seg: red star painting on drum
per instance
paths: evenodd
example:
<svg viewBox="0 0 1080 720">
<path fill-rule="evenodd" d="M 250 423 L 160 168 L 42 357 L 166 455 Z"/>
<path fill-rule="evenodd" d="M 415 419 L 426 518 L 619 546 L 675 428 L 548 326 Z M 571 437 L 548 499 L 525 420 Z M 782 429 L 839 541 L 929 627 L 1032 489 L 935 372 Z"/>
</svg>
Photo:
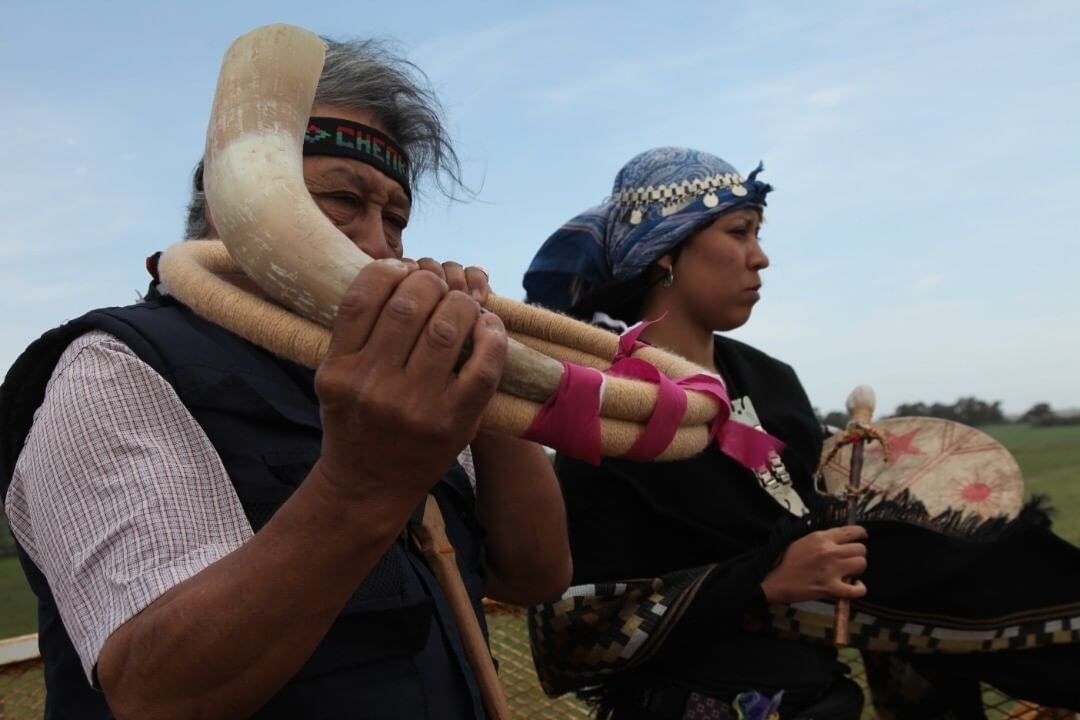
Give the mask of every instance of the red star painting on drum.
<svg viewBox="0 0 1080 720">
<path fill-rule="evenodd" d="M 907 433 L 901 434 L 895 434 L 886 430 L 883 433 L 889 448 L 889 455 L 886 461 L 889 466 L 894 465 L 903 455 L 922 455 L 926 454 L 913 442 L 920 430 L 916 429 Z M 883 452 L 882 446 L 874 443 L 867 451 Z"/>
<path fill-rule="evenodd" d="M 1018 514 L 1023 502 L 1023 482 L 1019 467 L 1009 452 L 991 437 L 974 428 L 937 418 L 901 417 L 878 421 L 873 425 L 886 439 L 889 445 L 889 455 L 887 461 L 878 442 L 871 442 L 866 448 L 861 484 L 872 492 L 892 499 L 906 491 L 925 506 L 931 517 L 958 510 L 966 517 L 986 519 L 1003 516 L 1011 518 Z M 851 452 L 845 449 L 837 454 L 823 469 L 827 489 L 834 494 L 841 493 L 848 476 Z M 829 439 L 823 452 L 828 453 L 835 441 Z"/>
</svg>

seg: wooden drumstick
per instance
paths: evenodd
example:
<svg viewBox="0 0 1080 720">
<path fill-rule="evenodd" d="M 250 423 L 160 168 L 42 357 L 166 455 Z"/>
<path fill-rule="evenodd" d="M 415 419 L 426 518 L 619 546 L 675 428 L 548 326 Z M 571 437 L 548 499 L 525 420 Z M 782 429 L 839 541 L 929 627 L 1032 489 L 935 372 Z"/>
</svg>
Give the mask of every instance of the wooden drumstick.
<svg viewBox="0 0 1080 720">
<path fill-rule="evenodd" d="M 857 491 L 860 487 L 865 439 L 859 438 L 853 441 L 849 478 L 849 487 L 847 497 L 847 510 L 846 525 L 854 525 L 857 521 Z M 876 399 L 873 389 L 865 385 L 860 385 L 854 389 L 847 399 L 846 406 L 850 416 L 850 423 L 868 424 L 873 416 Z M 850 599 L 839 599 L 836 606 L 834 622 L 834 637 L 836 645 L 843 646 L 849 642 Z"/>
<path fill-rule="evenodd" d="M 421 552 L 438 581 L 452 610 L 462 641 L 467 659 L 476 677 L 488 716 L 494 720 L 510 720 L 511 713 L 490 652 L 457 564 L 455 551 L 447 535 L 444 519 L 436 499 L 428 495 L 420 524 L 412 526 L 413 536 Z"/>
</svg>

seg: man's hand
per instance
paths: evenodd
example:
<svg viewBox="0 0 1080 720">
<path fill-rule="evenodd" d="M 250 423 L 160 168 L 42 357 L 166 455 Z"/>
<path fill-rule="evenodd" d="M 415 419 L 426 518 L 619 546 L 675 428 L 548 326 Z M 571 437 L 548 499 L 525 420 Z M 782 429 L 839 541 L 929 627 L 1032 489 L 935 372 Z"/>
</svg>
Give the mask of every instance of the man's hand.
<svg viewBox="0 0 1080 720">
<path fill-rule="evenodd" d="M 494 393 L 504 365 L 507 345 L 506 332 L 498 316 L 482 313 L 476 300 L 459 290 L 452 289 L 441 275 L 391 259 L 368 264 L 350 287 L 340 305 L 328 354 L 315 376 L 324 427 L 322 454 L 317 469 L 341 499 L 376 503 L 389 510 L 388 521 L 402 521 L 451 464 L 456 456 L 476 433 L 481 414 Z M 471 337 L 473 348 L 469 359 L 455 372 L 463 345 Z M 459 267 L 448 273 L 458 285 L 466 282 L 464 271 Z"/>
<path fill-rule="evenodd" d="M 864 596 L 867 590 L 864 584 L 857 580 L 850 584 L 844 579 L 857 577 L 866 570 L 866 547 L 861 541 L 867 537 L 866 530 L 859 526 L 846 526 L 810 533 L 790 545 L 780 563 L 761 583 L 768 602 L 788 603 L 832 597 L 852 599 Z"/>
<path fill-rule="evenodd" d="M 308 659 L 360 582 L 368 575 L 430 487 L 436 483 L 476 431 L 481 414 L 497 385 L 505 359 L 506 332 L 496 315 L 481 315 L 478 303 L 463 292 L 451 291 L 443 279 L 395 260 L 371 262 L 350 287 L 341 303 L 327 357 L 315 376 L 324 427 L 322 456 L 305 480 L 252 540 L 166 592 L 110 635 L 97 659 L 98 678 L 116 718 L 230 718 L 250 716 L 289 680 Z M 453 369 L 467 337 L 473 342 L 473 354 L 457 373 Z"/>
<path fill-rule="evenodd" d="M 450 289 L 465 292 L 482 304 L 486 301 L 490 293 L 489 280 L 486 270 L 478 266 L 463 267 L 460 263 L 449 261 L 441 263 L 431 258 L 423 258 L 414 262 L 418 268 L 434 273 L 446 281 Z"/>
</svg>

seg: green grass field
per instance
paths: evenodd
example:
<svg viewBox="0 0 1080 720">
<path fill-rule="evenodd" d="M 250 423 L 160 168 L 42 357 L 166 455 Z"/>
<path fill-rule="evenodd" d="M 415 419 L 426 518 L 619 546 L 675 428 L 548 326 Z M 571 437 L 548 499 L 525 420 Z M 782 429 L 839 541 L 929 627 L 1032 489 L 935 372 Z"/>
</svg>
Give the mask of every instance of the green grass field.
<svg viewBox="0 0 1080 720">
<path fill-rule="evenodd" d="M 0 558 L 0 639 L 35 632 L 36 628 L 35 614 L 36 603 L 24 577 L 17 559 L 13 557 Z"/>
<path fill-rule="evenodd" d="M 1059 535 L 1080 546 L 1080 425 L 1036 428 L 1025 425 L 996 425 L 981 428 L 1009 449 L 1016 459 L 1024 475 L 1027 494 L 1047 495 L 1054 510 L 1053 518 L 1055 530 Z"/>
</svg>

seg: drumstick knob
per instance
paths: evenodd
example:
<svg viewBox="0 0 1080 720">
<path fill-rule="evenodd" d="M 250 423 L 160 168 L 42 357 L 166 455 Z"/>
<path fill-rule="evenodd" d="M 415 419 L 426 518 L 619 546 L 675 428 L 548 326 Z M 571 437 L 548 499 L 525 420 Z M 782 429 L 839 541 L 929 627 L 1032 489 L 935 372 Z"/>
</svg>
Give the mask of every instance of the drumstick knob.
<svg viewBox="0 0 1080 720">
<path fill-rule="evenodd" d="M 859 385 L 851 392 L 845 404 L 852 421 L 864 422 L 868 422 L 872 419 L 875 407 L 876 401 L 874 390 L 869 385 Z"/>
</svg>

